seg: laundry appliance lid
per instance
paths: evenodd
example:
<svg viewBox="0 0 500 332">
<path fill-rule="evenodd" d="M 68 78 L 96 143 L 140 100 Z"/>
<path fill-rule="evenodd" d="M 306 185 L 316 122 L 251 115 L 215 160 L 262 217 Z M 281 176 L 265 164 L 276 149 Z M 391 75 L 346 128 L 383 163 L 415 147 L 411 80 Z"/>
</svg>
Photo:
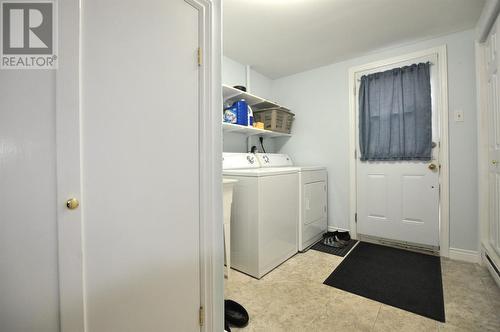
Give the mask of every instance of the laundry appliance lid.
<svg viewBox="0 0 500 332">
<path fill-rule="evenodd" d="M 223 176 L 236 176 L 257 177 L 261 177 L 278 175 L 298 173 L 300 169 L 296 167 L 275 167 L 271 168 L 267 168 L 245 169 L 229 169 L 223 170 Z"/>
<path fill-rule="evenodd" d="M 307 171 L 326 170 L 326 167 L 322 166 L 297 166 L 293 164 L 291 157 L 287 154 L 260 153 L 256 154 L 256 155 L 259 162 L 262 168 L 288 167 L 292 166 L 293 167 L 298 167 L 302 171 Z"/>
</svg>

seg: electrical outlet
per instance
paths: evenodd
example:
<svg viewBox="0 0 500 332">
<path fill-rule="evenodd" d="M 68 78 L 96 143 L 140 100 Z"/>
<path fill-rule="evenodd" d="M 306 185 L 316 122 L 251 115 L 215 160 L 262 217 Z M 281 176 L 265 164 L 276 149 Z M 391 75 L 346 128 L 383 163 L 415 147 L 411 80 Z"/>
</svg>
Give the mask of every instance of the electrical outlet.
<svg viewBox="0 0 500 332">
<path fill-rule="evenodd" d="M 455 110 L 454 114 L 454 118 L 455 122 L 463 122 L 464 120 L 464 112 L 461 110 Z"/>
</svg>

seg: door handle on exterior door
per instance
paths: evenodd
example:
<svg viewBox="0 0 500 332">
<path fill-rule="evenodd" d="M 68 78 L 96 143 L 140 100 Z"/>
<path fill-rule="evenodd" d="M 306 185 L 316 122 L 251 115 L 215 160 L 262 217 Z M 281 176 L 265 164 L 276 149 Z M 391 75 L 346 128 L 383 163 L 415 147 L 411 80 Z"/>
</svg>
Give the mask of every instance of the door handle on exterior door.
<svg viewBox="0 0 500 332">
<path fill-rule="evenodd" d="M 436 170 L 437 168 L 436 164 L 432 163 L 428 165 L 428 168 L 432 171 Z"/>
<path fill-rule="evenodd" d="M 497 161 L 499 160 L 492 160 L 491 164 L 492 162 L 492 165 L 497 166 L 499 162 Z"/>
</svg>

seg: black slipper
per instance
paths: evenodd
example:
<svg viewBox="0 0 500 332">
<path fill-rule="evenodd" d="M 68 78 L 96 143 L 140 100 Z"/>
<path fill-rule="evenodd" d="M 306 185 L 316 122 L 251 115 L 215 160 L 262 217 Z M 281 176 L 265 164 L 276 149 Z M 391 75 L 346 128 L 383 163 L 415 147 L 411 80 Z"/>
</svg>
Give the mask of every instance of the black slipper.
<svg viewBox="0 0 500 332">
<path fill-rule="evenodd" d="M 245 308 L 238 303 L 234 301 L 230 300 L 225 300 L 224 303 L 225 320 L 231 325 L 241 328 L 241 327 L 245 327 L 248 323 L 249 317 L 248 313 Z"/>
</svg>

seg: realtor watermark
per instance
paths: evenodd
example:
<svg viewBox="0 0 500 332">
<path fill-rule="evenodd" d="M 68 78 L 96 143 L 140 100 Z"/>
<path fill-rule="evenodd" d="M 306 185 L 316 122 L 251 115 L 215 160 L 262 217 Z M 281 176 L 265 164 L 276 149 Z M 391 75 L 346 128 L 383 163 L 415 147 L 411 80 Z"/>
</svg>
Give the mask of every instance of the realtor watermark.
<svg viewBox="0 0 500 332">
<path fill-rule="evenodd" d="M 0 69 L 57 69 L 57 4 L 55 0 L 50 1 L 45 0 L 41 1 L 34 0 L 30 1 L 2 0 L 0 3 L 0 25 L 1 31 L 0 35 L 1 39 L 0 46 Z"/>
</svg>

